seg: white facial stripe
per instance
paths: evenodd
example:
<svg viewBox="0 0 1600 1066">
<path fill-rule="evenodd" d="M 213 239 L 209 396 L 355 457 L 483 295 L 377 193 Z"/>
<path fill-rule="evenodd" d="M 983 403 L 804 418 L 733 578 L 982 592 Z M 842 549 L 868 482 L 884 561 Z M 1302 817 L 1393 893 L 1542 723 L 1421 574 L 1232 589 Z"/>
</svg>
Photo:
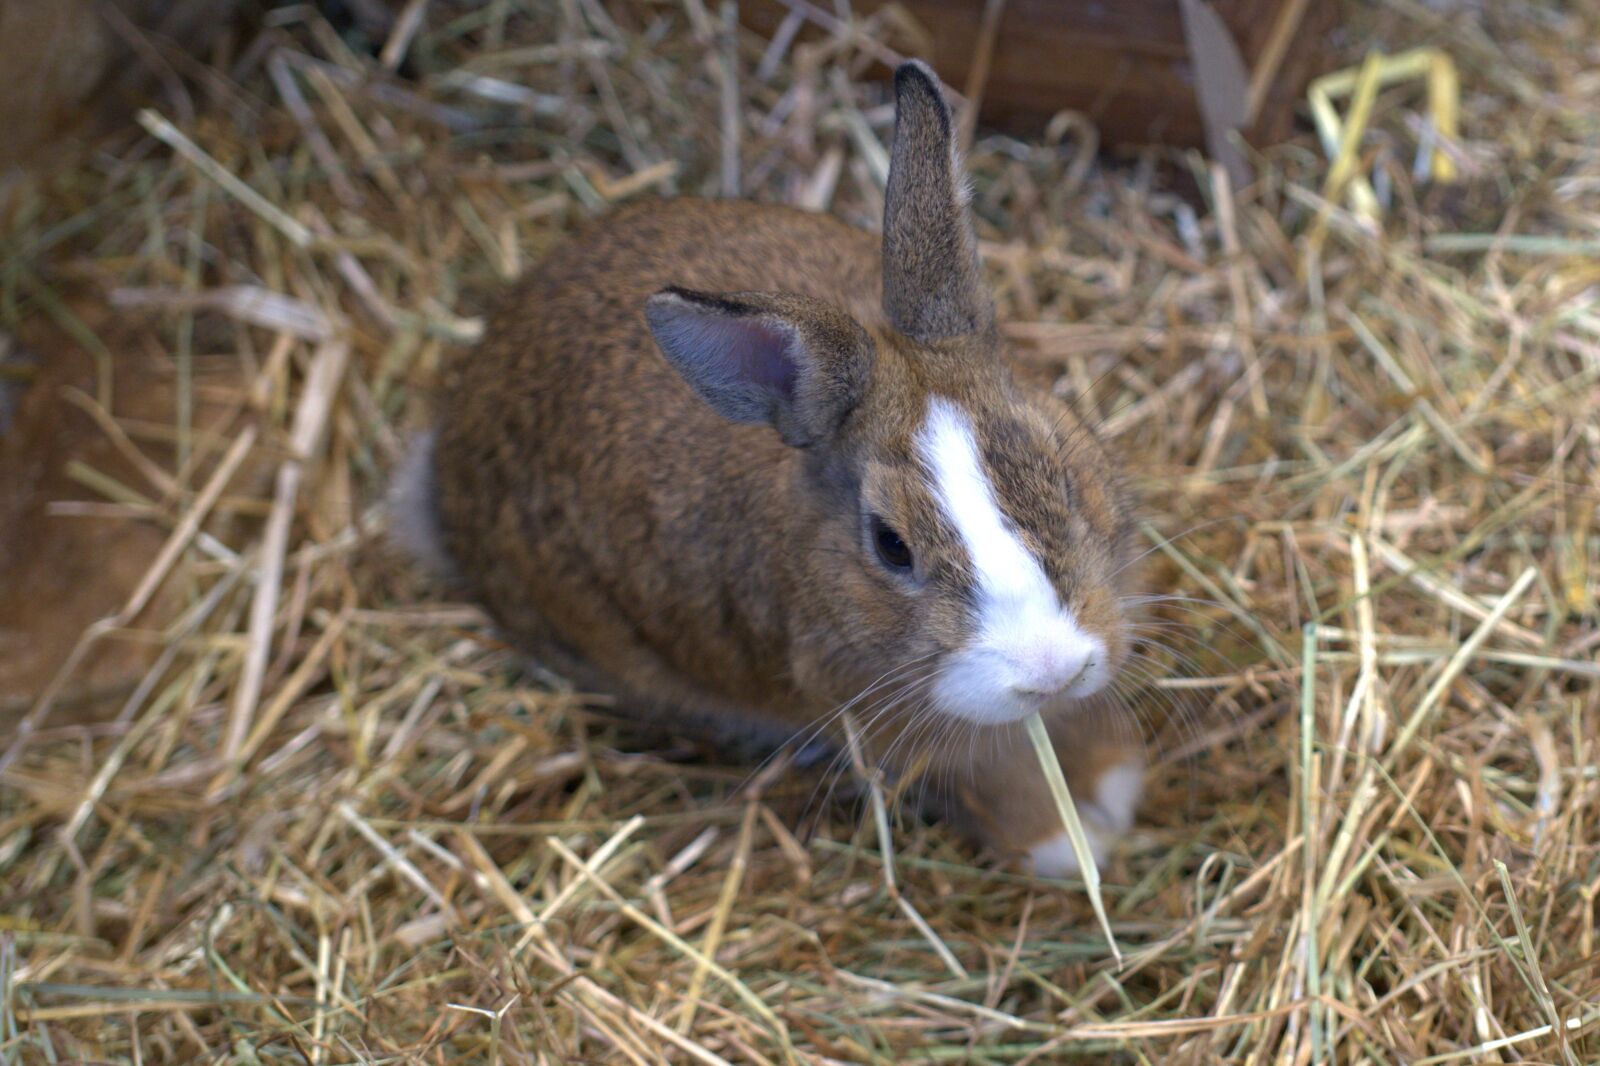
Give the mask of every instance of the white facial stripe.
<svg viewBox="0 0 1600 1066">
<path fill-rule="evenodd" d="M 953 402 L 937 397 L 930 401 L 927 420 L 918 435 L 917 446 L 933 477 L 933 490 L 944 514 L 958 532 L 976 572 L 981 592 L 986 601 L 1002 600 L 1017 605 L 1028 602 L 1055 612 L 1058 599 L 1038 562 L 1006 525 L 988 478 L 982 468 L 971 421 Z"/>
<path fill-rule="evenodd" d="M 958 532 L 975 571 L 987 615 L 991 607 L 1024 608 L 1053 615 L 1060 611 L 1058 599 L 1042 568 L 1009 527 L 998 506 L 990 480 L 982 468 L 972 424 L 964 412 L 951 401 L 937 397 L 930 401 L 927 420 L 917 437 L 918 448 L 933 477 L 932 487 L 944 514 Z"/>
<path fill-rule="evenodd" d="M 980 610 L 976 635 L 971 645 L 951 657 L 934 689 L 935 698 L 951 713 L 980 722 L 1010 721 L 1032 712 L 1047 698 L 1059 692 L 1082 696 L 1097 690 L 1108 677 L 1104 644 L 1079 628 L 1059 600 L 1040 562 L 1028 551 L 1000 511 L 991 481 L 983 469 L 971 420 L 952 400 L 934 397 L 914 443 L 930 474 L 930 489 L 964 545 L 976 577 Z"/>
</svg>

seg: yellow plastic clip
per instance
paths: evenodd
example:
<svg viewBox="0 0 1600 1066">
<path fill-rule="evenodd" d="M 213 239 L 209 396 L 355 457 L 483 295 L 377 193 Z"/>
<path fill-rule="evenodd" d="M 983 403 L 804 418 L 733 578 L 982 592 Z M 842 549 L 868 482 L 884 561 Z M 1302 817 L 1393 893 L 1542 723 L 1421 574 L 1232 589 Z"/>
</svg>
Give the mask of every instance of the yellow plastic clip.
<svg viewBox="0 0 1600 1066">
<path fill-rule="evenodd" d="M 1374 52 L 1359 66 L 1329 74 L 1314 81 L 1308 91 L 1309 104 L 1323 147 L 1331 162 L 1323 193 L 1330 202 L 1346 194 L 1353 214 L 1376 224 L 1382 212 L 1371 183 L 1358 171 L 1359 145 L 1369 123 L 1378 89 L 1408 80 L 1426 78 L 1429 111 L 1436 137 L 1447 142 L 1457 137 L 1459 86 L 1456 67 L 1447 53 L 1432 47 L 1414 49 L 1391 57 Z M 1456 180 L 1456 163 L 1442 147 L 1436 147 L 1431 154 L 1431 177 L 1439 183 Z M 1342 119 L 1334 105 L 1334 98 L 1351 97 L 1347 114 Z"/>
</svg>

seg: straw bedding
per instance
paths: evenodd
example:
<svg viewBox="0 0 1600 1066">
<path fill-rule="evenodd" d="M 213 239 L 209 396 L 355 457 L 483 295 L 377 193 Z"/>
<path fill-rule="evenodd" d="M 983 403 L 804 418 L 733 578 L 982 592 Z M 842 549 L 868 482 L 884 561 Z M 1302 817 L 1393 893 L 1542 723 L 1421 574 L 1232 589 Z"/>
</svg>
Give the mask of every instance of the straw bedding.
<svg viewBox="0 0 1600 1066">
<path fill-rule="evenodd" d="M 181 67 L 140 123 L 36 188 L 13 215 L 0 292 L 9 325 L 43 321 L 92 347 L 110 317 L 160 352 L 174 421 L 117 423 L 171 484 L 84 479 L 84 497 L 140 510 L 170 548 L 148 559 L 151 594 L 87 633 L 68 671 L 129 640 L 157 653 L 88 727 L 55 717 L 55 686 L 40 693 L 0 752 L 0 1046 L 9 1060 L 344 1062 L 1594 1062 L 1600 1059 L 1600 975 L 1594 947 L 1600 877 L 1600 312 L 1600 91 L 1594 6 L 1380 0 L 1348 9 L 1341 56 L 1432 42 L 1454 55 L 1464 74 L 1458 184 L 1439 186 L 1416 168 L 1421 97 L 1405 86 L 1381 93 L 1362 153 L 1389 205 L 1380 234 L 1322 195 L 1328 164 L 1309 136 L 1253 159 L 1258 181 L 1235 196 L 1196 156 L 1154 153 L 1097 163 L 1087 125 L 1066 118 L 1036 141 L 979 133 L 968 155 L 986 260 L 1014 342 L 1114 438 L 1143 496 L 1151 614 L 1124 696 L 1151 739 L 1150 793 L 1137 829 L 1105 874 L 1124 967 L 1110 961 L 1080 887 L 1009 874 L 910 816 L 881 782 L 780 757 L 760 770 L 687 741 L 640 736 L 608 706 L 517 658 L 470 607 L 446 602 L 385 547 L 382 493 L 446 347 L 471 340 L 486 300 L 582 219 L 639 195 L 727 194 L 804 204 L 875 226 L 891 115 L 871 64 L 912 39 L 893 16 L 770 48 L 700 2 L 410 3 L 369 54 L 299 7 Z M 116 378 L 97 397 L 118 414 Z"/>
</svg>

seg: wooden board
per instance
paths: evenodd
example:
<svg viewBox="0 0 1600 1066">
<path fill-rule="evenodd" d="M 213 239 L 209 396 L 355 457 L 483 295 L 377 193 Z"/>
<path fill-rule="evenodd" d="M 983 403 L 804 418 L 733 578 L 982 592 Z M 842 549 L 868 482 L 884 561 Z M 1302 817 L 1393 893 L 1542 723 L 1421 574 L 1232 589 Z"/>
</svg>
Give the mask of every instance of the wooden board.
<svg viewBox="0 0 1600 1066">
<path fill-rule="evenodd" d="M 160 56 L 162 47 L 202 55 L 204 45 L 227 27 L 241 4 L 236 0 L 0 0 L 0 115 L 6 119 L 6 136 L 0 140 L 0 174 L 38 162 L 56 145 L 96 131 L 125 121 L 137 104 L 153 97 L 170 107 L 171 99 L 159 94 L 161 78 L 170 76 L 170 62 Z"/>
<path fill-rule="evenodd" d="M 1205 139 L 1179 0 L 1007 0 L 1000 20 L 990 72 L 981 99 L 984 122 L 1018 130 L 1038 129 L 1061 109 L 1074 109 L 1091 115 L 1107 143 L 1163 143 L 1203 147 Z M 1328 31 L 1337 18 L 1338 5 L 1327 0 L 1213 0 L 1213 7 L 1231 33 L 1248 70 L 1263 80 L 1256 93 L 1261 103 L 1245 134 L 1256 144 L 1272 143 L 1287 136 L 1309 80 L 1320 72 Z M 954 88 L 963 89 L 973 62 L 985 5 L 981 0 L 895 0 L 926 31 L 929 50 L 923 55 Z M 793 7 L 782 0 L 742 0 L 740 14 L 749 27 L 770 36 Z M 857 15 L 869 15 L 885 7 L 888 0 L 854 0 Z"/>
</svg>

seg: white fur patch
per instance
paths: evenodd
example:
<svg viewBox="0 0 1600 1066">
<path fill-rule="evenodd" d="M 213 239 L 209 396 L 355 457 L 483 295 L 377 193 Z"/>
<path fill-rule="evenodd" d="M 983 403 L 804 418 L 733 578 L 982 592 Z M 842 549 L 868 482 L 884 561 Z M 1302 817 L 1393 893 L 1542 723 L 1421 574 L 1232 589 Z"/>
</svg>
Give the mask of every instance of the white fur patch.
<svg viewBox="0 0 1600 1066">
<path fill-rule="evenodd" d="M 1080 867 L 1069 837 L 1064 831 L 1029 849 L 1029 865 L 1033 873 L 1043 877 L 1056 878 L 1072 877 L 1080 872 Z M 1097 867 L 1104 866 L 1109 854 L 1109 841 L 1090 825 L 1084 826 Z"/>
<path fill-rule="evenodd" d="M 1096 865 L 1103 866 L 1107 862 L 1112 844 L 1132 827 L 1137 804 L 1142 793 L 1144 769 L 1140 763 L 1131 761 L 1113 767 L 1102 774 L 1097 782 L 1094 803 L 1082 805 L 1080 812 Z M 1080 868 L 1069 838 L 1064 830 L 1029 849 L 1029 862 L 1033 872 L 1046 877 L 1069 877 L 1078 873 Z"/>
<path fill-rule="evenodd" d="M 1095 807 L 1104 826 L 1116 833 L 1125 833 L 1132 827 L 1135 813 L 1143 791 L 1145 766 L 1137 760 L 1119 764 L 1103 772 L 1096 784 Z"/>
<path fill-rule="evenodd" d="M 1109 678 L 1104 642 L 1081 629 L 1059 600 L 1040 563 L 1021 542 L 999 508 L 990 480 L 983 468 L 970 418 L 954 402 L 935 396 L 915 442 L 930 475 L 930 489 L 963 542 L 977 578 L 980 613 L 973 642 L 947 659 L 932 692 L 935 700 L 947 712 L 978 723 L 1000 723 L 1023 718 L 1056 697 L 1081 698 L 1098 690 Z"/>
<path fill-rule="evenodd" d="M 435 434 L 431 431 L 419 435 L 411 441 L 392 482 L 388 496 L 389 528 L 390 536 L 401 548 L 426 569 L 438 576 L 448 576 L 452 568 L 443 546 L 442 534 L 439 528 L 433 460 Z"/>
</svg>

